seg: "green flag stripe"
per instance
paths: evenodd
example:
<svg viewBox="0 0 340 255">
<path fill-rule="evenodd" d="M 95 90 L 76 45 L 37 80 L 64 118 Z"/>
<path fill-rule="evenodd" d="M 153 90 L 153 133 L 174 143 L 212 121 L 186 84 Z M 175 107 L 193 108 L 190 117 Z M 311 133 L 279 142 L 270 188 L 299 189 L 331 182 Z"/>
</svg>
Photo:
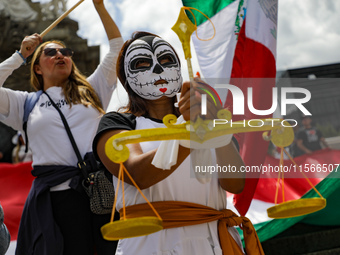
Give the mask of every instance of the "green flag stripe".
<svg viewBox="0 0 340 255">
<path fill-rule="evenodd" d="M 202 12 L 210 18 L 227 6 L 237 0 L 182 0 L 183 6 L 196 8 Z M 207 20 L 202 14 L 194 10 L 192 10 L 196 18 L 197 26 L 198 26 Z M 195 24 L 194 18 L 192 16 L 190 12 L 186 11 L 187 14 L 190 20 Z"/>
<path fill-rule="evenodd" d="M 261 242 L 265 241 L 277 235 L 290 227 L 298 222 L 303 222 L 316 225 L 340 225 L 339 210 L 338 204 L 340 193 L 340 167 L 335 170 L 319 183 L 315 187 L 322 195 L 327 201 L 327 204 L 325 208 L 319 211 L 309 214 L 302 216 L 290 218 L 282 219 L 275 219 L 266 222 L 258 227 L 255 226 L 258 236 Z M 315 191 L 312 189 L 300 198 L 307 198 L 318 197 Z M 243 235 L 241 232 L 241 237 L 243 240 Z"/>
</svg>

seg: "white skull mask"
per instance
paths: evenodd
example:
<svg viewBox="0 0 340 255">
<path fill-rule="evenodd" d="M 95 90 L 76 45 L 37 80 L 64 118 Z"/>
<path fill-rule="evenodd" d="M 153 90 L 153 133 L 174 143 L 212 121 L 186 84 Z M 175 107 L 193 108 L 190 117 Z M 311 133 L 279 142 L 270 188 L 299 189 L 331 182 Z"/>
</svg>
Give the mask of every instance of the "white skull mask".
<svg viewBox="0 0 340 255">
<path fill-rule="evenodd" d="M 130 87 L 136 94 L 145 99 L 154 100 L 161 98 L 163 96 L 173 97 L 180 91 L 182 84 L 182 79 L 179 61 L 171 46 L 167 42 L 160 38 L 152 36 L 145 36 L 134 41 L 128 48 L 126 52 L 124 64 L 125 73 Z"/>
</svg>

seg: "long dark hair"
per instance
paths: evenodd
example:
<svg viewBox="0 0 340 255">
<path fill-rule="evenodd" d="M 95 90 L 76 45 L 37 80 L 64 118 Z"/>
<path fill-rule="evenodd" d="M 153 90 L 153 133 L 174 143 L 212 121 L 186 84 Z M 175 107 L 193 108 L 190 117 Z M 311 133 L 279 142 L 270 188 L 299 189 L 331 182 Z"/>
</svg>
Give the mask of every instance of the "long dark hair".
<svg viewBox="0 0 340 255">
<path fill-rule="evenodd" d="M 126 52 L 129 46 L 136 40 L 142 37 L 147 36 L 152 36 L 156 37 L 161 38 L 160 36 L 147 32 L 141 31 L 137 31 L 131 34 L 131 38 L 126 41 L 122 47 L 119 53 L 117 61 L 116 70 L 118 78 L 125 89 L 128 95 L 129 99 L 127 106 L 119 108 L 119 112 L 120 111 L 131 113 L 137 116 L 148 116 L 148 112 L 147 101 L 136 94 L 131 88 L 127 81 L 124 66 Z M 173 114 L 179 115 L 178 109 L 174 107 Z M 170 44 L 170 46 L 174 51 L 176 55 L 179 61 L 178 55 L 174 49 Z M 177 97 L 173 97 L 173 105 L 175 102 Z"/>
</svg>

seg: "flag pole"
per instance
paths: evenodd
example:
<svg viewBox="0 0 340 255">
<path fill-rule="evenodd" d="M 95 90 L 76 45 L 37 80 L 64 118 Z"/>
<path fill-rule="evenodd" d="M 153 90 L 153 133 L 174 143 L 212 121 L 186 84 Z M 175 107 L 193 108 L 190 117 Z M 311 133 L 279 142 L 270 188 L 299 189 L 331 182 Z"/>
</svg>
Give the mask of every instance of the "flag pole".
<svg viewBox="0 0 340 255">
<path fill-rule="evenodd" d="M 174 26 L 173 25 L 172 30 L 176 33 L 180 40 L 182 44 L 183 49 L 187 63 L 188 70 L 189 74 L 189 78 L 191 82 L 193 79 L 193 73 L 191 61 L 190 39 L 192 33 L 198 28 L 190 21 L 185 12 L 185 9 L 182 7 L 180 11 L 178 19 Z"/>
<path fill-rule="evenodd" d="M 190 81 L 194 80 L 193 79 L 193 71 L 192 67 L 191 58 L 187 58 L 187 60 L 186 58 L 187 64 L 189 76 Z"/>
<path fill-rule="evenodd" d="M 48 27 L 39 35 L 42 37 L 43 37 L 50 31 L 58 24 L 67 16 L 68 16 L 70 12 L 71 12 L 85 0 L 81 0 L 79 1 L 73 6 L 68 10 L 65 12 L 57 19 Z"/>
<path fill-rule="evenodd" d="M 68 10 L 65 12 L 50 25 L 39 35 L 42 37 L 43 37 L 49 32 L 67 16 L 77 7 L 85 0 L 80 0 L 73 6 Z M 28 50 L 30 50 L 30 47 L 25 48 Z"/>
</svg>

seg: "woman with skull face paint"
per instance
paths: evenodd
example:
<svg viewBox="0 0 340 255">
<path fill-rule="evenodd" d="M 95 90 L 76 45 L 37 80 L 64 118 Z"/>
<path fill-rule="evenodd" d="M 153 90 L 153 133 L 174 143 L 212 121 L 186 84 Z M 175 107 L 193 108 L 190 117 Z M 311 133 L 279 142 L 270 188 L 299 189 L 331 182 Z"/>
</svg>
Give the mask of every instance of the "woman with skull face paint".
<svg viewBox="0 0 340 255">
<path fill-rule="evenodd" d="M 38 46 L 42 41 L 41 35 L 35 34 L 25 37 L 21 44 L 21 48 L 8 59 L 0 64 L 0 121 L 17 130 L 23 131 L 24 103 L 28 96 L 27 91 L 15 91 L 1 87 L 4 82 L 11 73 L 21 65 L 26 58 L 34 53 L 31 63 L 31 83 L 35 89 L 45 91 L 40 96 L 29 115 L 27 127 L 28 144 L 33 154 L 33 167 L 32 174 L 36 176 L 26 202 L 21 220 L 17 242 L 16 254 L 38 254 L 59 255 L 64 254 L 100 255 L 111 254 L 115 251 L 116 243 L 104 240 L 100 232 L 100 227 L 110 220 L 110 215 L 97 215 L 91 212 L 89 199 L 81 185 L 82 177 L 81 171 L 77 166 L 78 160 L 58 111 L 52 106 L 51 101 L 55 102 L 66 119 L 82 158 L 92 150 L 92 142 L 100 119 L 108 105 L 117 81 L 115 66 L 118 54 L 123 44 L 119 29 L 106 9 L 103 0 L 92 0 L 95 8 L 101 20 L 109 40 L 110 49 L 100 64 L 91 76 L 87 78 L 79 71 L 72 59 L 73 50 L 67 49 L 61 41 L 47 41 Z"/>
<path fill-rule="evenodd" d="M 208 208 L 218 215 L 226 206 L 226 190 L 235 193 L 241 192 L 244 186 L 244 174 L 236 175 L 233 179 L 223 178 L 214 178 L 204 184 L 194 178 L 190 177 L 190 148 L 179 146 L 177 162 L 170 170 L 164 171 L 151 164 L 160 143 L 156 141 L 127 145 L 130 151 L 130 156 L 124 165 L 144 194 L 162 217 L 165 229 L 146 236 L 124 239 L 119 241 L 116 254 L 186 254 L 205 255 L 222 254 L 221 246 L 219 242 L 218 225 L 217 219 L 192 222 L 195 217 L 192 212 Z M 158 36 L 145 32 L 135 32 L 130 39 L 124 44 L 117 61 L 117 74 L 129 97 L 129 102 L 124 112 L 115 112 L 107 113 L 101 120 L 93 145 L 93 151 L 106 167 L 114 176 L 114 183 L 116 187 L 118 179 L 119 164 L 112 163 L 105 153 L 105 144 L 113 135 L 130 130 L 165 127 L 162 121 L 163 117 L 168 114 L 183 115 L 185 120 L 195 120 L 200 113 L 201 105 L 200 94 L 202 90 L 196 88 L 203 82 L 196 78 L 192 83 L 186 82 L 182 84 L 182 80 L 179 59 L 172 46 Z M 127 216 L 142 216 L 141 211 L 145 209 L 145 201 L 129 179 L 125 177 L 125 203 Z M 213 150 L 216 154 L 217 162 L 232 165 L 239 167 L 244 164 L 232 141 L 227 145 Z M 237 230 L 232 227 L 225 227 L 225 231 L 231 241 L 228 249 L 234 249 L 235 254 L 243 254 L 243 248 Z M 170 216 L 174 220 L 187 216 L 184 224 L 176 224 L 168 228 L 165 215 Z M 216 113 L 222 106 L 208 105 L 209 112 L 207 117 L 212 118 L 216 117 Z M 121 189 L 118 191 L 117 210 L 121 209 L 123 205 Z M 176 93 L 182 90 L 178 109 L 174 107 Z M 181 211 L 186 215 L 176 215 Z M 224 249 L 223 254 L 228 254 Z"/>
</svg>

